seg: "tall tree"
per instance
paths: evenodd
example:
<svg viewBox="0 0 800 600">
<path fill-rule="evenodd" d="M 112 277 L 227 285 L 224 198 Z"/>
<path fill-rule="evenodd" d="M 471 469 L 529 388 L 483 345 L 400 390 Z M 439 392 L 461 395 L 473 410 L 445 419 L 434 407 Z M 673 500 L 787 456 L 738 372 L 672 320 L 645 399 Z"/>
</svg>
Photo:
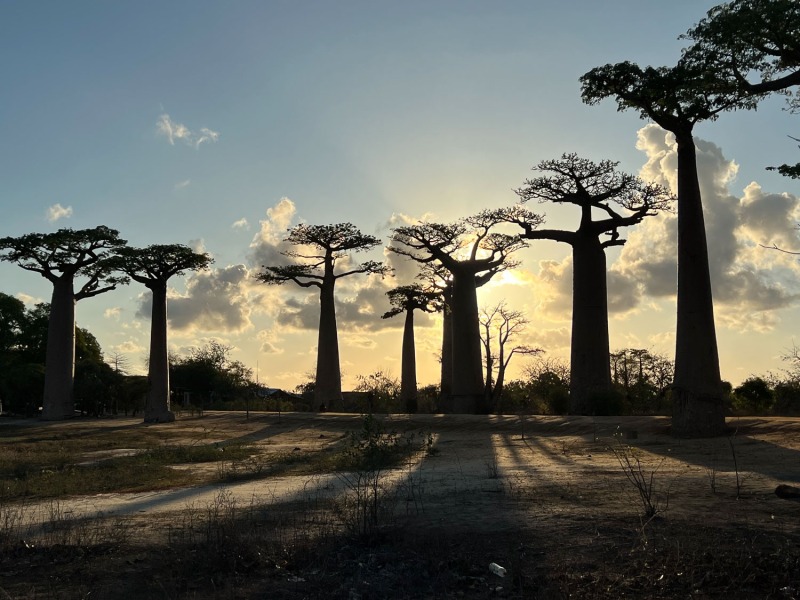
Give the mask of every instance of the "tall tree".
<svg viewBox="0 0 800 600">
<path fill-rule="evenodd" d="M 583 102 L 595 104 L 608 97 L 615 98 L 619 111 L 634 109 L 642 118 L 651 120 L 675 136 L 678 159 L 677 188 L 678 236 L 678 273 L 675 375 L 672 391 L 673 404 L 672 434 L 681 437 L 720 435 L 724 429 L 723 390 L 720 374 L 706 236 L 693 133 L 694 126 L 701 121 L 714 120 L 724 111 L 754 106 L 756 100 L 731 93 L 718 87 L 713 75 L 702 64 L 681 62 L 674 67 L 642 68 L 630 61 L 595 68 L 581 77 Z"/>
<path fill-rule="evenodd" d="M 517 265 L 510 257 L 512 253 L 528 244 L 518 236 L 501 233 L 493 230 L 504 222 L 498 211 L 487 210 L 452 224 L 426 223 L 395 228 L 391 236 L 393 243 L 389 249 L 423 264 L 438 263 L 450 272 L 453 281 L 451 307 L 452 319 L 453 411 L 462 413 L 489 412 L 485 402 L 477 296 L 478 278 L 490 278 L 498 272 Z"/>
<path fill-rule="evenodd" d="M 315 225 L 301 224 L 291 228 L 285 240 L 300 249 L 282 252 L 293 261 L 288 265 L 263 266 L 263 271 L 255 276 L 258 280 L 268 284 L 280 285 L 290 281 L 303 288 L 317 287 L 320 294 L 320 315 L 315 390 L 315 404 L 331 407 L 342 401 L 341 378 L 334 294 L 336 282 L 341 278 L 359 274 L 377 274 L 383 276 L 391 272 L 391 268 L 375 261 L 351 264 L 350 253 L 371 250 L 381 243 L 377 237 L 361 233 L 351 222 L 328 225 Z M 343 270 L 337 271 L 337 263 L 344 265 Z"/>
<path fill-rule="evenodd" d="M 75 362 L 75 308 L 78 301 L 112 290 L 125 280 L 104 264 L 103 259 L 116 251 L 126 243 L 119 238 L 117 231 L 104 226 L 91 229 L 75 230 L 61 229 L 54 233 L 32 233 L 17 237 L 0 237 L 0 260 L 15 263 L 23 269 L 38 273 L 52 283 L 53 289 L 49 318 L 42 420 L 59 420 L 72 417 L 74 413 L 73 389 Z M 78 277 L 82 282 L 76 293 L 75 281 Z"/>
<path fill-rule="evenodd" d="M 597 411 L 592 399 L 607 397 L 612 391 L 609 361 L 606 248 L 623 245 L 626 240 L 620 237 L 620 229 L 640 223 L 643 219 L 669 207 L 674 197 L 659 185 L 645 183 L 639 177 L 619 172 L 617 162 L 606 160 L 596 163 L 573 154 L 565 154 L 559 159 L 542 161 L 533 169 L 544 175 L 526 181 L 524 186 L 516 191 L 522 202 L 533 201 L 572 205 L 580 210 L 579 227 L 573 231 L 537 229 L 538 219 L 526 208 L 518 206 L 508 210 L 508 218 L 523 228 L 525 238 L 532 240 L 551 240 L 571 245 L 573 262 L 573 298 L 571 347 L 570 406 L 572 414 L 593 414 Z"/>
<path fill-rule="evenodd" d="M 493 411 L 497 410 L 503 393 L 506 372 L 511 360 L 514 355 L 538 355 L 543 351 L 526 344 L 512 344 L 530 322 L 521 311 L 510 309 L 504 300 L 492 307 L 482 309 L 479 317 L 482 330 L 481 338 L 484 349 L 484 356 L 486 373 L 485 394 L 489 405 Z"/>
<path fill-rule="evenodd" d="M 148 365 L 148 391 L 144 414 L 144 421 L 149 423 L 174 421 L 174 414 L 170 410 L 169 364 L 167 338 L 167 284 L 169 279 L 186 272 L 206 269 L 213 261 L 207 253 L 199 253 L 184 245 L 178 244 L 169 245 L 151 245 L 145 248 L 124 247 L 119 249 L 116 256 L 105 261 L 113 268 L 125 273 L 132 279 L 144 285 L 152 294 L 150 351 Z"/>
<path fill-rule="evenodd" d="M 415 413 L 418 408 L 417 393 L 416 360 L 414 326 L 414 311 L 418 310 L 429 313 L 437 311 L 437 301 L 441 297 L 437 291 L 427 291 L 419 284 L 412 284 L 395 288 L 386 292 L 392 308 L 383 315 L 384 319 L 405 313 L 405 318 L 402 345 L 400 399 L 408 413 Z"/>
<path fill-rule="evenodd" d="M 685 50 L 683 60 L 706 69 L 726 93 L 760 97 L 774 92 L 786 94 L 792 111 L 800 110 L 800 97 L 791 94 L 790 89 L 800 86 L 800 4 L 795 0 L 734 0 L 714 7 L 707 12 L 707 16 L 685 34 L 684 38 L 693 40 L 694 44 Z M 800 178 L 800 163 L 793 165 L 785 164 L 773 169 L 793 178 Z"/>
<path fill-rule="evenodd" d="M 425 291 L 440 295 L 436 305 L 437 310 L 442 313 L 442 339 L 440 357 L 439 411 L 447 412 L 454 412 L 451 404 L 452 396 L 453 367 L 452 356 L 452 290 L 453 286 L 452 275 L 443 266 L 432 263 L 427 263 L 421 268 L 418 278 L 423 282 Z"/>
</svg>

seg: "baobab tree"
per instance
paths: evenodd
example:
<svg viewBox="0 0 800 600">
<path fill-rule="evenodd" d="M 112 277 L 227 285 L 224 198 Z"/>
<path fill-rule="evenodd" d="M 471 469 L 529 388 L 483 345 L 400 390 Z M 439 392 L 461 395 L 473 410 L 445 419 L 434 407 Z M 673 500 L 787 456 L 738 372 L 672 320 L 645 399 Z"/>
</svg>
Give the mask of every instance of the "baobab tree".
<svg viewBox="0 0 800 600">
<path fill-rule="evenodd" d="M 485 392 L 487 404 L 497 411 L 503 392 L 506 372 L 511 360 L 514 355 L 538 355 L 543 351 L 526 344 L 511 344 L 518 335 L 522 333 L 530 322 L 521 311 L 509 309 L 505 301 L 501 301 L 493 307 L 482 309 L 479 318 L 482 331 L 481 338 L 484 349 L 486 376 Z"/>
<path fill-rule="evenodd" d="M 675 373 L 672 389 L 672 434 L 681 437 L 719 436 L 724 430 L 723 389 L 720 373 L 706 235 L 693 132 L 696 123 L 716 119 L 723 111 L 755 107 L 755 98 L 732 94 L 718 86 L 712 74 L 701 61 L 681 61 L 674 67 L 642 68 L 630 61 L 594 68 L 581 77 L 583 102 L 594 105 L 609 97 L 615 98 L 619 111 L 634 109 L 644 119 L 649 119 L 674 135 L 677 147 L 678 274 Z"/>
<path fill-rule="evenodd" d="M 412 284 L 395 288 L 386 292 L 392 308 L 383 315 L 384 319 L 405 313 L 405 318 L 402 345 L 400 399 L 408 413 L 415 413 L 418 407 L 417 394 L 416 361 L 414 326 L 414 311 L 418 310 L 429 313 L 436 312 L 440 294 L 435 291 L 427 291 L 419 284 Z"/>
<path fill-rule="evenodd" d="M 434 294 L 438 294 L 438 299 L 435 305 L 438 312 L 442 313 L 442 340 L 440 354 L 440 383 L 439 394 L 440 398 L 439 409 L 445 412 L 452 412 L 453 407 L 451 406 L 453 373 L 452 352 L 452 312 L 451 308 L 452 298 L 452 276 L 449 271 L 439 264 L 427 263 L 422 268 L 417 277 L 424 285 L 425 290 Z"/>
<path fill-rule="evenodd" d="M 170 278 L 181 275 L 188 271 L 202 270 L 208 267 L 214 260 L 206 253 L 199 253 L 184 245 L 178 244 L 152 245 L 145 248 L 124 247 L 118 250 L 116 256 L 110 258 L 106 261 L 110 267 L 122 272 L 151 291 L 152 296 L 150 350 L 148 365 L 148 390 L 143 421 L 149 423 L 174 421 L 174 414 L 170 410 L 169 364 L 167 338 L 167 283 Z"/>
<path fill-rule="evenodd" d="M 544 175 L 527 181 L 516 192 L 523 203 L 531 200 L 573 205 L 580 209 L 579 227 L 573 231 L 537 229 L 538 219 L 526 207 L 518 206 L 507 211 L 508 220 L 522 226 L 524 238 L 531 240 L 550 240 L 567 244 L 572 247 L 573 269 L 573 294 L 570 393 L 570 409 L 573 414 L 593 414 L 603 409 L 595 404 L 612 392 L 609 359 L 606 248 L 623 245 L 626 240 L 620 237 L 620 229 L 638 224 L 646 217 L 668 208 L 674 198 L 662 186 L 646 183 L 638 177 L 616 171 L 618 163 L 607 160 L 596 163 L 573 154 L 565 154 L 559 159 L 542 161 L 533 169 Z M 595 219 L 597 212 L 601 218 Z"/>
<path fill-rule="evenodd" d="M 735 0 L 714 7 L 707 12 L 707 16 L 681 37 L 695 42 L 684 51 L 683 60 L 707 71 L 715 86 L 729 94 L 751 96 L 759 99 L 770 93 L 787 93 L 791 111 L 800 110 L 800 98 L 787 92 L 800 85 L 800 4 L 795 0 Z M 784 164 L 778 167 L 768 167 L 790 177 L 800 178 L 800 163 L 793 165 Z"/>
<path fill-rule="evenodd" d="M 73 392 L 75 365 L 75 310 L 77 301 L 111 291 L 126 280 L 104 264 L 103 259 L 118 251 L 126 242 L 118 237 L 118 231 L 102 226 L 90 229 L 76 230 L 64 228 L 52 233 L 32 233 L 17 237 L 0 237 L 0 260 L 15 263 L 22 268 L 39 274 L 53 284 L 48 327 L 43 404 L 41 416 L 42 420 L 61 420 L 74 416 Z M 83 282 L 75 292 L 75 279 Z"/>
<path fill-rule="evenodd" d="M 518 236 L 492 231 L 504 222 L 498 211 L 486 210 L 451 224 L 423 223 L 393 229 L 389 250 L 423 264 L 438 263 L 452 275 L 452 354 L 453 376 L 452 385 L 453 411 L 462 413 L 487 412 L 489 408 L 484 401 L 484 388 L 477 297 L 478 277 L 489 279 L 499 272 L 518 264 L 510 259 L 511 254 L 528 244 Z"/>
<path fill-rule="evenodd" d="M 342 401 L 341 378 L 335 307 L 335 284 L 341 278 L 359 274 L 374 274 L 385 276 L 391 272 L 391 268 L 376 261 L 351 264 L 349 260 L 351 253 L 368 251 L 382 243 L 377 237 L 361 233 L 351 222 L 328 225 L 315 225 L 301 224 L 289 229 L 289 234 L 285 240 L 300 249 L 282 252 L 292 260 L 291 264 L 274 266 L 262 266 L 263 271 L 255 276 L 260 282 L 276 285 L 292 282 L 303 288 L 317 287 L 320 294 L 320 311 L 315 388 L 315 404 L 331 407 Z M 337 272 L 337 262 L 345 265 L 343 270 Z"/>
</svg>

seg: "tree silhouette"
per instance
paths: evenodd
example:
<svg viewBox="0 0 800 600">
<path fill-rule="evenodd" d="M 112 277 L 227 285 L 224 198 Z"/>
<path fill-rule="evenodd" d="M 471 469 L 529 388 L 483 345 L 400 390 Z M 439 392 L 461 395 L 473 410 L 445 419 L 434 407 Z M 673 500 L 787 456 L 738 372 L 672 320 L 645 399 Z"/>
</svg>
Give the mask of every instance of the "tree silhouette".
<svg viewBox="0 0 800 600">
<path fill-rule="evenodd" d="M 186 246 L 178 244 L 169 245 L 151 245 L 145 248 L 124 247 L 119 249 L 116 256 L 110 258 L 106 261 L 112 268 L 125 273 L 132 279 L 142 284 L 152 292 L 152 301 L 150 349 L 148 364 L 148 391 L 144 414 L 144 422 L 170 422 L 175 420 L 174 414 L 170 410 L 169 364 L 167 338 L 167 283 L 170 278 L 191 271 L 206 269 L 213 261 L 207 253 L 199 253 Z"/>
<path fill-rule="evenodd" d="M 417 394 L 416 361 L 414 327 L 414 311 L 419 310 L 430 313 L 437 310 L 436 303 L 440 296 L 438 292 L 425 290 L 420 284 L 413 284 L 394 288 L 386 293 L 393 308 L 382 315 L 384 319 L 393 317 L 402 313 L 406 313 L 402 345 L 400 399 L 408 413 L 415 413 L 418 407 Z"/>
<path fill-rule="evenodd" d="M 38 273 L 53 284 L 48 327 L 44 391 L 41 418 L 45 420 L 59 420 L 73 417 L 74 411 L 73 393 L 75 366 L 75 308 L 78 301 L 115 289 L 117 285 L 126 281 L 103 263 L 102 259 L 119 250 L 126 242 L 118 237 L 118 231 L 102 226 L 91 229 L 75 230 L 64 228 L 52 233 L 32 233 L 17 237 L 0 237 L 0 260 L 15 263 L 23 269 Z M 75 288 L 76 278 L 84 280 L 76 293 Z"/>
<path fill-rule="evenodd" d="M 707 244 L 692 128 L 700 121 L 716 119 L 722 111 L 755 106 L 755 99 L 742 97 L 719 88 L 713 75 L 699 62 L 680 62 L 674 67 L 642 68 L 630 61 L 595 68 L 581 77 L 583 102 L 595 104 L 608 97 L 615 98 L 619 110 L 635 109 L 644 119 L 650 119 L 675 136 L 678 159 L 677 187 L 678 225 L 678 273 L 675 375 L 672 392 L 673 402 L 672 434 L 680 437 L 720 435 L 724 430 L 723 394 L 715 329 Z"/>
<path fill-rule="evenodd" d="M 800 110 L 800 98 L 789 93 L 790 88 L 800 86 L 800 4 L 795 0 L 734 0 L 709 9 L 707 16 L 681 37 L 695 41 L 693 45 L 685 50 L 683 60 L 705 67 L 718 81 L 717 85 L 731 93 L 758 96 L 775 92 L 787 94 L 791 109 L 795 111 Z M 800 178 L 800 163 L 793 165 L 784 164 L 778 167 L 767 167 L 789 177 Z"/>
<path fill-rule="evenodd" d="M 592 402 L 608 396 L 612 391 L 609 361 L 606 248 L 623 245 L 626 240 L 620 238 L 620 229 L 640 223 L 643 219 L 669 207 L 674 197 L 660 186 L 643 182 L 640 178 L 616 170 L 618 163 L 607 160 L 596 163 L 573 154 L 565 154 L 559 159 L 542 161 L 533 169 L 545 175 L 527 181 L 517 192 L 522 202 L 533 200 L 543 203 L 570 204 L 579 208 L 581 213 L 579 227 L 574 231 L 536 229 L 538 218 L 525 207 L 517 206 L 508 211 L 508 218 L 523 228 L 525 238 L 532 240 L 551 240 L 571 245 L 573 261 L 573 295 L 570 392 L 570 409 L 573 414 L 594 414 L 599 408 Z M 594 213 L 599 213 L 602 218 L 594 219 Z"/>
<path fill-rule="evenodd" d="M 255 277 L 266 284 L 280 285 L 290 281 L 303 288 L 318 287 L 320 292 L 320 316 L 315 389 L 315 404 L 331 407 L 342 400 L 341 379 L 334 293 L 336 281 L 344 277 L 359 274 L 377 274 L 383 276 L 391 272 L 391 268 L 375 261 L 368 261 L 358 264 L 349 264 L 350 253 L 368 251 L 381 243 L 377 237 L 361 233 L 351 222 L 328 225 L 314 225 L 300 224 L 290 229 L 286 241 L 301 249 L 282 252 L 294 261 L 290 264 L 277 266 L 261 266 L 264 270 Z M 337 263 L 345 264 L 343 270 L 336 272 Z"/>
<path fill-rule="evenodd" d="M 522 311 L 510 310 L 504 300 L 492 307 L 482 309 L 479 317 L 482 333 L 481 337 L 484 349 L 486 374 L 485 393 L 487 401 L 495 412 L 498 408 L 503 393 L 506 372 L 512 358 L 515 354 L 524 355 L 539 355 L 543 350 L 525 344 L 509 345 L 525 328 L 530 323 Z"/>
<path fill-rule="evenodd" d="M 486 210 L 451 224 L 425 223 L 393 229 L 391 238 L 394 243 L 389 250 L 424 264 L 437 262 L 452 274 L 452 358 L 453 372 L 452 385 L 453 411 L 462 413 L 487 412 L 489 407 L 485 404 L 477 296 L 478 278 L 488 280 L 497 273 L 518 264 L 510 260 L 510 255 L 528 244 L 518 236 L 500 233 L 492 230 L 505 222 L 499 211 Z"/>
</svg>

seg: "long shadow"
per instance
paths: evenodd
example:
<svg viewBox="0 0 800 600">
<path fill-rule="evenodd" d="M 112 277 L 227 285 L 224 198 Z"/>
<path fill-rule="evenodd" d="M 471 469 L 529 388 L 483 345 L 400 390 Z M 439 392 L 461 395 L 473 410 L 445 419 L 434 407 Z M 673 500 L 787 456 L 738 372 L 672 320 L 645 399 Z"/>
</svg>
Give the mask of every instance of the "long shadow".
<svg viewBox="0 0 800 600">
<path fill-rule="evenodd" d="M 709 470 L 750 472 L 787 482 L 800 482 L 800 450 L 764 439 L 782 436 L 796 445 L 800 438 L 800 419 L 752 417 L 748 418 L 728 418 L 728 435 L 715 438 L 693 439 L 676 439 L 663 434 L 628 441 L 631 445 L 664 457 L 672 457 Z"/>
</svg>

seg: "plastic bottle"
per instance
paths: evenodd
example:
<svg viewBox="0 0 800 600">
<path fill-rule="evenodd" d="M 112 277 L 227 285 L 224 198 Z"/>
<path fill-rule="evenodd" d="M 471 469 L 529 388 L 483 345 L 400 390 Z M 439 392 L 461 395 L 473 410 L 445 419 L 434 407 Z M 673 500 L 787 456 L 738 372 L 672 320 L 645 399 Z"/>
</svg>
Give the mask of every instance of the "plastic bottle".
<svg viewBox="0 0 800 600">
<path fill-rule="evenodd" d="M 506 573 L 506 569 L 496 563 L 492 562 L 489 566 L 489 570 L 496 575 L 500 577 L 505 577 Z"/>
</svg>

